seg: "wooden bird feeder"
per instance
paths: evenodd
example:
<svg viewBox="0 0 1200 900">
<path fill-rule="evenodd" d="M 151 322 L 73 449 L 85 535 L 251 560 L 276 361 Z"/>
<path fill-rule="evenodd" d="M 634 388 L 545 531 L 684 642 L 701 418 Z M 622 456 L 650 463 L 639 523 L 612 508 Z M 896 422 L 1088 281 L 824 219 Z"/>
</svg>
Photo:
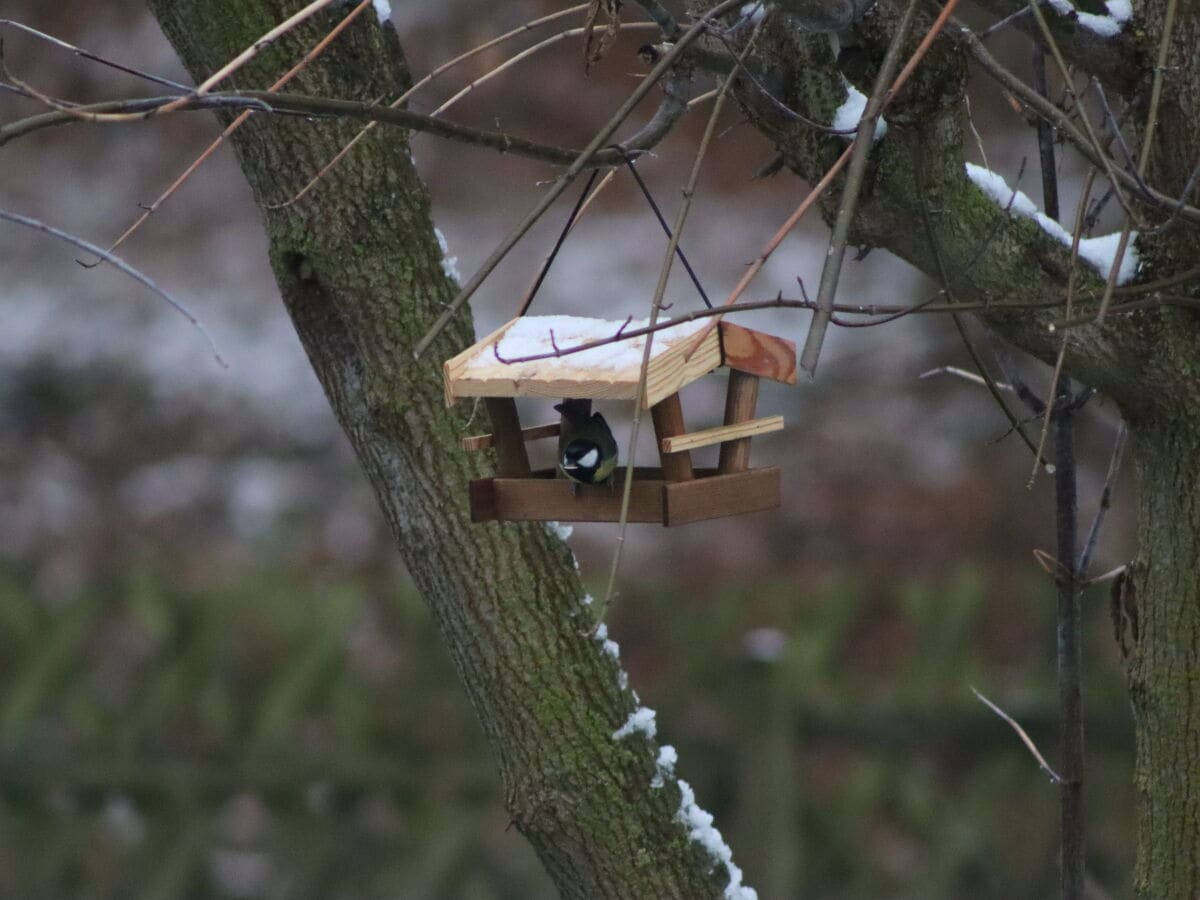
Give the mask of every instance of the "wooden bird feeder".
<svg viewBox="0 0 1200 900">
<path fill-rule="evenodd" d="M 635 469 L 627 521 L 675 525 L 774 508 L 780 505 L 780 475 L 778 467 L 749 468 L 751 437 L 782 430 L 783 416 L 754 417 L 760 377 L 790 384 L 796 383 L 796 356 L 793 342 L 724 321 L 707 329 L 702 319 L 655 332 L 644 393 L 637 397 L 645 337 L 633 338 L 573 354 L 524 362 L 510 361 L 617 335 L 624 323 L 564 316 L 526 316 L 510 322 L 443 364 L 447 405 L 464 398 L 483 398 L 491 423 L 492 433 L 463 439 L 464 450 L 495 449 L 498 476 L 471 481 L 469 496 L 472 521 L 619 521 L 625 472 L 623 462 L 608 485 L 572 485 L 555 468 L 532 471 L 524 442 L 558 436 L 561 422 L 521 429 L 514 398 L 521 396 L 587 400 L 639 400 L 651 413 L 662 467 Z M 688 433 L 678 391 L 721 365 L 730 369 L 723 426 Z M 720 443 L 717 469 L 694 469 L 690 451 Z"/>
</svg>

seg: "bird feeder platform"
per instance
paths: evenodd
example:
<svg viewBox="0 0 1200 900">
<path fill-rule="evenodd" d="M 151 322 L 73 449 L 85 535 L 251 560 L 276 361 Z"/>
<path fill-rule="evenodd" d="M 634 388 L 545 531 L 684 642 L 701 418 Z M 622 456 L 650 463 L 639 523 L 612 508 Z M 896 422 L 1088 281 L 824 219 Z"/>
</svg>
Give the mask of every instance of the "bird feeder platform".
<svg viewBox="0 0 1200 900">
<path fill-rule="evenodd" d="M 657 522 L 669 526 L 774 508 L 781 504 L 779 468 L 749 468 L 751 438 L 783 429 L 783 416 L 755 418 L 759 378 L 796 384 L 796 346 L 790 341 L 724 321 L 696 320 L 654 332 L 644 391 L 638 391 L 646 337 L 627 338 L 571 354 L 563 351 L 638 329 L 646 324 L 562 316 L 517 317 L 443 365 L 447 405 L 464 398 L 483 398 L 492 424 L 492 433 L 463 439 L 464 450 L 496 450 L 497 477 L 474 480 L 469 487 L 472 521 L 620 521 L 625 472 L 622 465 L 606 485 L 575 485 L 559 475 L 557 469 L 531 470 L 525 442 L 559 435 L 560 422 L 522 429 L 513 398 L 524 396 L 585 400 L 636 400 L 651 412 L 662 466 L 635 469 L 627 522 Z M 678 390 L 720 367 L 730 368 L 724 425 L 689 433 L 685 425 Z M 716 469 L 693 469 L 690 451 L 715 444 L 722 446 Z"/>
</svg>

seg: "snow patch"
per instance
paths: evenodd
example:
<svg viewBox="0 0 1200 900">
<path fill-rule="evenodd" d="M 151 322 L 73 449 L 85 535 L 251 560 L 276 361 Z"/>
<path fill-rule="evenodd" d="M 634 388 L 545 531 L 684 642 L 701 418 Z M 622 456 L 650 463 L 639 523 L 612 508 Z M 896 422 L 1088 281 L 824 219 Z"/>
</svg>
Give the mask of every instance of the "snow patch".
<svg viewBox="0 0 1200 900">
<path fill-rule="evenodd" d="M 606 623 L 601 623 L 596 630 L 595 637 L 597 641 L 601 642 L 603 652 L 614 660 L 619 662 L 620 657 L 619 650 L 619 644 L 608 637 L 608 631 Z"/>
<path fill-rule="evenodd" d="M 739 14 L 743 23 L 757 24 L 765 17 L 766 9 L 766 4 L 763 2 L 748 2 L 741 7 Z"/>
<path fill-rule="evenodd" d="M 548 521 L 545 526 L 559 539 L 565 541 L 570 538 L 573 532 L 573 526 L 555 521 Z"/>
<path fill-rule="evenodd" d="M 743 876 L 742 870 L 732 861 L 732 851 L 714 824 L 714 817 L 697 805 L 693 788 L 684 780 L 679 778 L 678 783 L 681 794 L 681 804 L 675 818 L 687 829 L 689 838 L 702 846 L 716 862 L 724 864 L 729 874 L 729 880 L 723 895 L 728 900 L 757 900 L 757 891 L 742 884 Z"/>
<path fill-rule="evenodd" d="M 1060 15 L 1077 21 L 1079 25 L 1103 37 L 1113 37 L 1120 33 L 1124 25 L 1132 16 L 1131 0 L 1108 0 L 1105 5 L 1108 11 L 1107 15 L 1099 15 L 1081 11 L 1067 0 L 1049 0 L 1050 7 Z"/>
<path fill-rule="evenodd" d="M 1001 175 L 977 165 L 966 163 L 966 173 L 969 179 L 995 202 L 1015 215 L 1035 221 L 1044 232 L 1068 248 L 1072 247 L 1073 236 L 1058 223 L 1046 216 L 1024 192 L 1012 189 Z M 1114 263 L 1120 239 L 1119 232 L 1092 238 L 1080 238 L 1078 249 L 1079 256 L 1107 279 Z M 1132 230 L 1116 280 L 1117 285 L 1126 284 L 1136 276 L 1140 263 L 1135 244 L 1137 232 Z"/>
<path fill-rule="evenodd" d="M 848 140 L 853 140 L 860 121 L 865 113 L 868 98 L 849 82 L 845 82 L 847 93 L 846 99 L 835 112 L 830 126 L 841 134 L 838 135 Z M 878 141 L 884 137 L 888 127 L 885 118 L 881 115 L 877 120 L 875 126 L 874 140 Z"/>
<path fill-rule="evenodd" d="M 381 23 L 390 19 L 392 12 L 389 0 L 373 0 L 373 6 L 378 18 Z"/>
<path fill-rule="evenodd" d="M 651 781 L 651 788 L 663 788 L 667 779 L 673 779 L 675 775 L 675 766 L 678 760 L 678 753 L 672 745 L 664 745 L 660 749 L 656 764 L 656 772 Z"/>
<path fill-rule="evenodd" d="M 585 606 L 589 606 L 593 605 L 594 601 L 594 597 L 589 593 L 582 598 L 582 602 Z M 578 571 L 578 564 L 576 560 L 576 567 Z"/>
<path fill-rule="evenodd" d="M 648 740 L 653 741 L 657 733 L 656 718 L 656 712 L 646 707 L 640 707 L 632 713 L 622 727 L 613 733 L 613 740 L 622 740 L 639 732 L 645 734 Z"/>
<path fill-rule="evenodd" d="M 435 233 L 442 256 L 441 265 L 443 271 L 446 276 L 457 284 L 461 284 L 461 276 L 457 265 L 458 257 L 449 255 L 448 243 L 442 231 L 435 227 Z M 388 13 L 390 16 L 390 8 L 385 0 L 381 4 L 388 9 Z M 376 0 L 377 10 L 380 5 L 380 0 Z"/>
</svg>

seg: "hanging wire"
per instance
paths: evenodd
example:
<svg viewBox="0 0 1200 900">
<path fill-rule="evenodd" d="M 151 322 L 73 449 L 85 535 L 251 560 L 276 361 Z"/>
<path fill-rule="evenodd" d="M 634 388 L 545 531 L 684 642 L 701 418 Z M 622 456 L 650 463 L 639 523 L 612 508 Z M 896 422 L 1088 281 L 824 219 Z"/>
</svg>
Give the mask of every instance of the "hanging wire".
<svg viewBox="0 0 1200 900">
<path fill-rule="evenodd" d="M 671 240 L 672 236 L 670 227 L 642 178 L 635 165 L 634 158 L 619 145 L 611 145 L 622 156 L 629 170 L 659 222 L 668 239 Z M 681 247 L 676 245 L 676 254 L 689 276 L 706 307 L 712 309 L 713 307 L 695 272 L 689 262 Z"/>
<path fill-rule="evenodd" d="M 599 174 L 599 169 L 594 169 L 588 179 L 557 238 L 551 251 L 544 261 L 534 282 L 528 291 L 517 312 L 518 317 L 526 315 L 534 298 L 539 291 L 568 234 L 572 228 Z M 669 240 L 672 236 L 670 227 L 635 165 L 634 158 L 619 145 L 611 145 L 622 158 Z M 712 305 L 701 283 L 681 247 L 676 245 L 676 255 L 685 269 L 706 307 L 712 309 Z"/>
<path fill-rule="evenodd" d="M 594 169 L 591 173 L 551 251 L 543 263 L 537 277 L 527 293 L 517 313 L 518 318 L 526 314 L 535 296 L 538 292 L 567 236 L 574 224 L 599 174 L 599 169 Z"/>
</svg>

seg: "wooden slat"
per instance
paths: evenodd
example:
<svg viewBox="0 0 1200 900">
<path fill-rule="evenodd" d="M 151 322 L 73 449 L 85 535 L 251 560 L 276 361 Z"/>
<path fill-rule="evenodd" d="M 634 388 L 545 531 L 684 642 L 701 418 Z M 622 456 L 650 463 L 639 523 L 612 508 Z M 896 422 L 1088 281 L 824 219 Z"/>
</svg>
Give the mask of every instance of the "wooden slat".
<svg viewBox="0 0 1200 900">
<path fill-rule="evenodd" d="M 795 384 L 797 380 L 797 363 L 795 343 L 791 341 L 722 320 L 720 324 L 721 340 L 724 355 L 722 364 L 731 368 L 787 384 Z"/>
<path fill-rule="evenodd" d="M 549 423 L 542 425 L 521 429 L 521 437 L 524 442 L 558 436 L 560 428 L 560 423 Z M 488 449 L 494 446 L 494 436 L 489 434 L 461 438 L 462 449 L 466 451 L 478 451 Z"/>
<path fill-rule="evenodd" d="M 487 397 L 484 401 L 492 426 L 492 434 L 498 460 L 497 473 L 505 477 L 528 477 L 531 471 L 514 399 L 504 397 Z"/>
<path fill-rule="evenodd" d="M 688 482 L 666 483 L 663 488 L 665 499 L 664 525 L 675 526 L 703 520 L 776 508 L 781 504 L 779 468 L 771 467 L 733 474 L 704 477 Z"/>
<path fill-rule="evenodd" d="M 452 406 L 456 400 L 465 395 L 455 393 L 453 386 L 470 360 L 474 357 L 480 347 L 489 347 L 500 340 L 504 333 L 517 320 L 513 319 L 498 328 L 470 347 L 443 363 L 443 371 L 445 402 L 448 407 Z"/>
<path fill-rule="evenodd" d="M 666 440 L 685 433 L 686 427 L 678 394 L 672 394 L 655 405 L 651 409 L 655 432 L 661 449 Z M 686 450 L 680 451 L 661 450 L 660 452 L 665 480 L 673 482 L 690 480 L 694 477 L 690 456 Z"/>
<path fill-rule="evenodd" d="M 617 472 L 612 485 L 596 486 L 580 485 L 573 495 L 568 481 L 554 477 L 554 470 L 544 470 L 529 478 L 494 478 L 470 482 L 471 521 L 520 521 L 615 522 L 620 520 L 624 471 Z M 664 483 L 659 469 L 636 474 L 631 492 L 628 521 L 635 523 L 663 523 Z"/>
<path fill-rule="evenodd" d="M 729 373 L 724 421 L 725 425 L 733 425 L 753 419 L 756 410 L 759 382 L 759 377 L 736 369 L 731 369 Z M 746 437 L 740 440 L 730 441 L 722 444 L 719 457 L 718 470 L 721 474 L 727 474 L 744 471 L 749 468 L 751 443 L 750 438 Z"/>
<path fill-rule="evenodd" d="M 784 428 L 784 416 L 776 415 L 730 425 L 724 425 L 663 439 L 661 443 L 662 452 L 669 453 L 693 450 L 719 443 L 780 431 Z"/>
</svg>

